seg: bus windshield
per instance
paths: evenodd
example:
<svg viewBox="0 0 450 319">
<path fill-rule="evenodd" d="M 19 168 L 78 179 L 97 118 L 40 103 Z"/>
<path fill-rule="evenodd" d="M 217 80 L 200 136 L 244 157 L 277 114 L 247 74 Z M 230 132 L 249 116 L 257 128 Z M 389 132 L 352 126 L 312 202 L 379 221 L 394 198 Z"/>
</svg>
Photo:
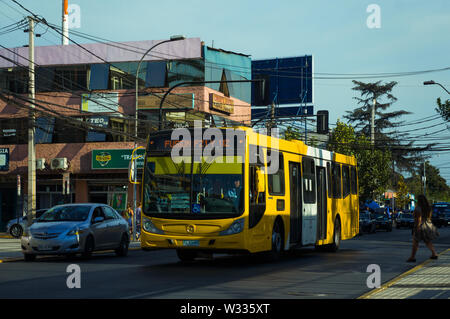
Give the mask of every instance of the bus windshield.
<svg viewBox="0 0 450 319">
<path fill-rule="evenodd" d="M 234 155 L 233 159 L 228 158 L 209 162 L 203 160 L 201 163 L 191 163 L 183 162 L 176 164 L 168 154 L 161 156 L 147 157 L 144 175 L 144 198 L 143 213 L 149 216 L 167 218 L 192 218 L 196 219 L 207 218 L 220 218 L 240 216 L 243 212 L 243 164 Z M 229 163 L 234 159 L 236 163 Z"/>
</svg>

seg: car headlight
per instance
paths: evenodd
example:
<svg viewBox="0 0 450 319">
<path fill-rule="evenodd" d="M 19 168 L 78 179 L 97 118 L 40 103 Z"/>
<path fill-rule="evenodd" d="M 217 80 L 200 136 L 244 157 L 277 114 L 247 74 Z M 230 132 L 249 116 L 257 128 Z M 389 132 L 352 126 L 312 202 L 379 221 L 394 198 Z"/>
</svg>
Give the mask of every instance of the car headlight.
<svg viewBox="0 0 450 319">
<path fill-rule="evenodd" d="M 244 227 L 244 221 L 245 221 L 244 217 L 233 222 L 229 228 L 219 233 L 219 235 L 230 235 L 239 233 L 243 231 Z"/>
<path fill-rule="evenodd" d="M 146 218 L 143 218 L 143 222 L 142 226 L 145 231 L 149 233 L 160 234 L 164 234 L 164 231 L 157 228 L 155 226 L 150 219 Z"/>
<path fill-rule="evenodd" d="M 67 236 L 75 236 L 75 235 L 77 236 L 85 232 L 85 229 L 81 229 L 75 228 L 73 229 L 67 233 Z"/>
</svg>

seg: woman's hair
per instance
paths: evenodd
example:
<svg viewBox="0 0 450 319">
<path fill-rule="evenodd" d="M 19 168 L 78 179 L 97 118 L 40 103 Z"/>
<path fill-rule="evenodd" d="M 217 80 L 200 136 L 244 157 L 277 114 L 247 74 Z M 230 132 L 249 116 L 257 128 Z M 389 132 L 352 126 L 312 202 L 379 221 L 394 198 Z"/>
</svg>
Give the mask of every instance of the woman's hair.
<svg viewBox="0 0 450 319">
<path fill-rule="evenodd" d="M 420 206 L 421 210 L 421 214 L 423 219 L 427 219 L 430 218 L 431 214 L 431 208 L 429 205 L 428 201 L 424 195 L 419 195 L 418 198 L 418 206 Z"/>
</svg>

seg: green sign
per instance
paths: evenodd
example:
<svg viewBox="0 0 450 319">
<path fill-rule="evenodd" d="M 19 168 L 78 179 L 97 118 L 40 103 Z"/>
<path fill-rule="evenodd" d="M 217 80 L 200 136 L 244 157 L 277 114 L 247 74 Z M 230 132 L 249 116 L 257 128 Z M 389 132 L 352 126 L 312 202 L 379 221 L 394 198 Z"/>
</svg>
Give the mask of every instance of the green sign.
<svg viewBox="0 0 450 319">
<path fill-rule="evenodd" d="M 129 167 L 132 156 L 133 149 L 107 149 L 103 150 L 92 150 L 92 159 L 91 161 L 92 165 L 92 169 L 129 169 Z M 137 159 L 137 168 L 143 168 L 144 164 L 144 156 L 140 157 L 142 158 Z M 144 149 L 140 149 L 135 152 L 135 157 L 142 155 L 144 155 L 145 151 Z"/>
</svg>

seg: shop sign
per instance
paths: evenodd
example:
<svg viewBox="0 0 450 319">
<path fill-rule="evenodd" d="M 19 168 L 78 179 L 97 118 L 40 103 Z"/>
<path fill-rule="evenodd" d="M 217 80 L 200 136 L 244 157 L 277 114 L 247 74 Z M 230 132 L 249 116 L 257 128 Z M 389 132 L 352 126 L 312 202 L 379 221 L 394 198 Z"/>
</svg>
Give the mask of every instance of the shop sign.
<svg viewBox="0 0 450 319">
<path fill-rule="evenodd" d="M 172 110 L 181 109 L 194 109 L 194 101 L 195 101 L 193 93 L 187 93 L 177 94 L 173 93 L 166 96 L 162 108 L 165 109 L 174 109 Z M 138 97 L 138 110 L 159 110 L 160 104 L 164 94 L 153 93 L 148 95 L 142 95 Z"/>
<path fill-rule="evenodd" d="M 8 171 L 9 169 L 9 148 L 0 148 L 0 171 Z"/>
<path fill-rule="evenodd" d="M 211 109 L 231 114 L 234 113 L 234 102 L 232 99 L 212 93 L 210 93 L 210 107 Z"/>
<path fill-rule="evenodd" d="M 97 113 L 109 113 L 118 111 L 118 92 L 112 92 L 110 93 L 102 93 L 82 94 L 81 101 L 81 111 Z"/>
<path fill-rule="evenodd" d="M 92 150 L 92 169 L 124 169 L 128 170 L 129 166 L 132 156 L 133 149 L 107 149 L 103 150 Z M 136 161 L 138 169 L 143 168 L 144 164 L 144 156 Z M 142 155 L 146 152 L 144 149 L 140 149 L 135 152 L 136 155 Z"/>
</svg>

